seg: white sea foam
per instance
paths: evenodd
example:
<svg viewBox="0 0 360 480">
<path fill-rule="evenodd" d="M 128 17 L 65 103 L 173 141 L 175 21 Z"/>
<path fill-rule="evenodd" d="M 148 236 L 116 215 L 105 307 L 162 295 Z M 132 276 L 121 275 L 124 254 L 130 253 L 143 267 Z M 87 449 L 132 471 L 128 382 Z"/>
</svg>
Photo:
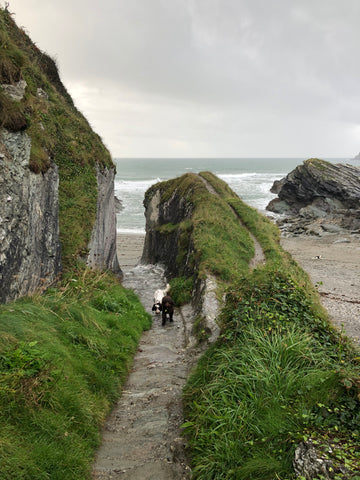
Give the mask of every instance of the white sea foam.
<svg viewBox="0 0 360 480">
<path fill-rule="evenodd" d="M 117 233 L 121 234 L 134 235 L 145 235 L 145 228 L 126 228 L 118 227 L 117 229 Z"/>
</svg>

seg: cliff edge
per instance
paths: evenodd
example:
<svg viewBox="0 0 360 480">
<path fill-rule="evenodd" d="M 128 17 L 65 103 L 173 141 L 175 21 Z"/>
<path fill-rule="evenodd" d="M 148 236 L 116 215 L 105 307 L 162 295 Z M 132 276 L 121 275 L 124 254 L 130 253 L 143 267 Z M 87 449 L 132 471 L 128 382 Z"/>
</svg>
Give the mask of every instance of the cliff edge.
<svg viewBox="0 0 360 480">
<path fill-rule="evenodd" d="M 116 254 L 116 224 L 114 194 L 114 182 L 115 168 L 109 153 L 98 135 L 93 132 L 87 121 L 75 107 L 71 98 L 61 81 L 55 62 L 46 54 L 37 48 L 23 30 L 18 28 L 6 7 L 0 10 L 0 234 L 0 302 L 6 302 L 46 287 L 55 281 L 64 269 L 73 269 L 79 261 L 93 268 L 106 269 L 121 273 Z"/>
</svg>

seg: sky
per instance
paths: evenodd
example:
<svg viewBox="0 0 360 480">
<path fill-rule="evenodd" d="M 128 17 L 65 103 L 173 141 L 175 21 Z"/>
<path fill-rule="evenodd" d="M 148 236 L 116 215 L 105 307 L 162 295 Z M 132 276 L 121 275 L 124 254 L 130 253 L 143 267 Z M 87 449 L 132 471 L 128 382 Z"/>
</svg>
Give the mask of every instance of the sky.
<svg viewBox="0 0 360 480">
<path fill-rule="evenodd" d="M 354 157 L 360 150 L 360 0 L 24 0 L 7 0 L 17 24 L 25 30 L 38 47 L 56 60 L 62 80 L 77 106 L 103 140 L 113 157 L 296 157 L 307 158 Z"/>
</svg>

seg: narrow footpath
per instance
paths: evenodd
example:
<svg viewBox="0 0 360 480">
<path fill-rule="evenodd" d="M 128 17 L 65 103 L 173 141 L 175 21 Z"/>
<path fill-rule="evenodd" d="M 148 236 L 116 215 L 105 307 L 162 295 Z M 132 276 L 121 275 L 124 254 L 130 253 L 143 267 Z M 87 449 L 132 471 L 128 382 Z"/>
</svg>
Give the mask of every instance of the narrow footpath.
<svg viewBox="0 0 360 480">
<path fill-rule="evenodd" d="M 192 350 L 189 346 L 189 335 L 192 313 L 190 307 L 175 310 L 173 325 L 167 322 L 165 327 L 161 327 L 161 317 L 154 315 L 152 328 L 143 334 L 134 361 L 133 367 L 119 401 L 107 421 L 103 431 L 103 443 L 97 454 L 93 470 L 93 478 L 97 480 L 174 480 L 191 478 L 185 454 L 185 442 L 181 435 L 180 426 L 183 422 L 182 401 L 182 390 L 188 376 L 193 357 Z M 163 271 L 160 267 L 152 265 L 139 266 L 124 269 L 124 287 L 133 289 L 140 299 L 146 310 L 150 313 L 153 302 L 154 291 L 165 286 Z"/>
<path fill-rule="evenodd" d="M 153 327 L 142 335 L 132 369 L 123 390 L 121 397 L 103 428 L 103 442 L 97 453 L 93 470 L 93 480 L 186 480 L 191 478 L 191 471 L 186 455 L 185 441 L 181 436 L 181 425 L 184 421 L 182 405 L 182 391 L 192 367 L 201 353 L 196 347 L 196 342 L 192 335 L 193 318 L 194 314 L 190 305 L 175 309 L 174 323 L 161 326 L 161 317 L 151 313 L 155 289 L 164 288 L 166 283 L 162 268 L 156 265 L 136 265 L 141 256 L 143 241 L 143 237 L 118 236 L 118 250 L 120 262 L 124 273 L 123 285 L 134 290 L 146 310 L 153 315 Z M 216 324 L 218 305 L 216 294 L 216 279 L 210 275 L 206 281 L 203 310 L 216 339 L 219 330 Z M 255 246 L 255 255 L 250 267 L 254 268 L 265 261 L 264 254 L 258 241 L 252 236 Z M 210 192 L 217 195 L 211 185 L 203 180 Z"/>
</svg>

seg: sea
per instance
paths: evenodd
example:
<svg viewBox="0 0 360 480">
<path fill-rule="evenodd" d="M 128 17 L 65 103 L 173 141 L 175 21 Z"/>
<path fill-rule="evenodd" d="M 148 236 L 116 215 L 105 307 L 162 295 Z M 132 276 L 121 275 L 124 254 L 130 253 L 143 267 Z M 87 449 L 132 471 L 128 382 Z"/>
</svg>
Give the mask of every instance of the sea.
<svg viewBox="0 0 360 480">
<path fill-rule="evenodd" d="M 189 172 L 210 171 L 226 182 L 239 197 L 249 205 L 256 208 L 262 213 L 266 213 L 266 205 L 277 195 L 271 194 L 270 189 L 274 181 L 282 179 L 297 166 L 303 163 L 306 158 L 118 158 L 114 160 L 116 165 L 115 194 L 121 201 L 123 209 L 117 215 L 117 232 L 125 234 L 145 234 L 145 221 L 143 201 L 146 190 L 155 183 L 177 177 Z M 324 158 L 330 163 L 347 163 L 359 166 L 359 161 L 346 158 Z"/>
</svg>

